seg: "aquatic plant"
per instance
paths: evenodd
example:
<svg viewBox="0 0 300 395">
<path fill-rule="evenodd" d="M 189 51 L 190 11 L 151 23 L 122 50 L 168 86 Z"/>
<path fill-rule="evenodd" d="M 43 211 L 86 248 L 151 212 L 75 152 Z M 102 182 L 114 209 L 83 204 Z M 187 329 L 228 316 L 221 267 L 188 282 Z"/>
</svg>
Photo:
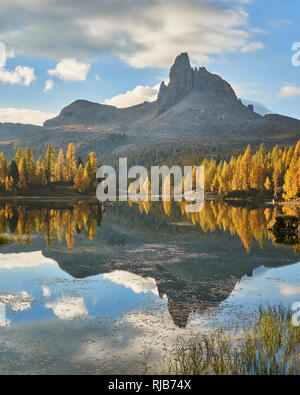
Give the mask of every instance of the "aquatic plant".
<svg viewBox="0 0 300 395">
<path fill-rule="evenodd" d="M 241 330 L 230 330 L 222 328 L 215 329 L 208 333 L 200 334 L 196 337 L 187 341 L 180 339 L 175 347 L 166 358 L 163 372 L 167 374 L 186 375 L 201 375 L 205 374 L 216 375 L 296 375 L 300 374 L 300 327 L 293 326 L 292 319 L 292 312 L 282 306 L 270 307 L 260 307 L 254 321 L 249 327 L 245 327 Z"/>
</svg>

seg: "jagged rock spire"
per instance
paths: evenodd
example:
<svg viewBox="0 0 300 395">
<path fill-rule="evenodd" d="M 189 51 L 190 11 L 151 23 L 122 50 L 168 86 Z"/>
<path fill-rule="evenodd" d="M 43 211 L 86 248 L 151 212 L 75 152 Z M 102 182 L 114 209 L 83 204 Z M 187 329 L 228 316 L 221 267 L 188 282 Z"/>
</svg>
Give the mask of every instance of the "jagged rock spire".
<svg viewBox="0 0 300 395">
<path fill-rule="evenodd" d="M 191 92 L 193 83 L 192 81 L 193 79 L 192 74 L 193 71 L 191 67 L 189 58 L 187 53 L 182 53 L 178 56 L 177 56 L 169 74 L 169 79 L 170 81 L 167 88 L 165 84 L 161 84 L 161 85 L 158 97 L 158 101 L 164 106 L 169 106 L 174 104 L 184 98 L 187 94 Z"/>
<path fill-rule="evenodd" d="M 229 84 L 220 77 L 209 72 L 203 67 L 192 69 L 189 58 L 188 53 L 182 53 L 177 56 L 173 65 L 171 68 L 169 76 L 170 81 L 167 87 L 164 83 L 161 84 L 158 99 L 161 109 L 165 110 L 166 109 L 180 101 L 194 90 L 196 91 L 203 92 L 207 91 L 209 94 L 224 96 L 233 101 L 237 101 L 237 98 L 233 90 Z"/>
</svg>

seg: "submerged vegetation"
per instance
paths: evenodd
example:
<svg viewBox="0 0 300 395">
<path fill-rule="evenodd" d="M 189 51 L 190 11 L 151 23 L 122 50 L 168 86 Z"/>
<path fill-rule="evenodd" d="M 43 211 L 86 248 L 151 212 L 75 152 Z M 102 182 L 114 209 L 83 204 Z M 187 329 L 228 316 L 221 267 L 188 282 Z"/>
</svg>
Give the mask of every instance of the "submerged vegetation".
<svg viewBox="0 0 300 395">
<path fill-rule="evenodd" d="M 300 233 L 300 216 L 286 215 L 288 216 L 277 216 L 271 225 L 270 229 L 274 235 L 276 244 L 288 245 L 293 246 L 299 245 Z"/>
<path fill-rule="evenodd" d="M 282 306 L 270 307 L 261 307 L 250 328 L 246 328 L 241 331 L 231 331 L 223 329 L 217 329 L 205 334 L 201 334 L 191 340 L 185 341 L 181 339 L 174 349 L 166 359 L 163 373 L 181 375 L 201 375 L 205 374 L 220 375 L 300 375 L 300 327 L 293 326 L 292 317 L 292 312 Z"/>
<path fill-rule="evenodd" d="M 0 234 L 0 246 L 9 244 L 11 242 L 11 238 L 7 235 Z"/>
</svg>

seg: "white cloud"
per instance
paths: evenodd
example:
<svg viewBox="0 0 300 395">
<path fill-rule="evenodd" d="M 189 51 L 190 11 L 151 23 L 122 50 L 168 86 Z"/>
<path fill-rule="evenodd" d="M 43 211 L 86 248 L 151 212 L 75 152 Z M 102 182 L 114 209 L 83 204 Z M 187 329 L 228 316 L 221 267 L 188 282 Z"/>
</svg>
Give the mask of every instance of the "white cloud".
<svg viewBox="0 0 300 395">
<path fill-rule="evenodd" d="M 37 110 L 26 109 L 6 108 L 0 108 L 0 122 L 17 123 L 37 125 L 42 125 L 47 120 L 53 118 L 58 114 L 49 113 L 45 113 L 41 111 Z"/>
<path fill-rule="evenodd" d="M 141 276 L 125 271 L 117 270 L 110 273 L 103 274 L 103 278 L 107 279 L 117 284 L 122 285 L 130 289 L 137 294 L 151 292 L 158 296 L 158 291 L 155 279 L 148 277 L 145 278 Z"/>
<path fill-rule="evenodd" d="M 120 108 L 124 108 L 142 103 L 146 101 L 151 102 L 156 100 L 158 94 L 159 88 L 159 84 L 154 87 L 144 86 L 138 86 L 133 89 L 128 91 L 125 93 L 117 95 L 109 99 L 106 99 L 104 103 L 106 104 L 113 105 Z"/>
<path fill-rule="evenodd" d="M 248 44 L 241 49 L 241 52 L 245 53 L 248 52 L 254 52 L 256 51 L 264 48 L 264 44 L 260 42 L 252 42 Z"/>
<path fill-rule="evenodd" d="M 0 269 L 15 269 L 35 267 L 39 266 L 43 264 L 53 264 L 56 262 L 51 259 L 47 258 L 43 256 L 41 251 L 35 251 L 37 252 L 23 253 L 16 253 L 4 254 L 0 254 Z"/>
<path fill-rule="evenodd" d="M 34 69 L 29 67 L 24 67 L 19 65 L 14 69 L 16 70 L 10 71 L 6 70 L 4 67 L 0 67 L 0 81 L 4 83 L 17 84 L 18 84 L 26 86 L 32 85 L 31 84 L 36 78 L 34 71 Z"/>
<path fill-rule="evenodd" d="M 134 67 L 169 67 L 177 54 L 188 51 L 194 63 L 208 63 L 213 61 L 215 55 L 221 55 L 230 52 L 238 52 L 248 47 L 252 50 L 260 49 L 257 44 L 251 44 L 256 27 L 249 24 L 249 15 L 242 7 L 247 1 L 238 1 L 239 7 L 234 6 L 228 1 L 216 2 L 212 0 L 197 1 L 193 0 L 154 0 L 150 1 L 132 0 L 85 0 L 67 0 L 62 3 L 57 0 L 38 1 L 2 0 L 0 4 L 0 40 L 6 43 L 18 53 L 23 55 L 45 57 L 59 60 L 63 58 L 83 58 L 87 56 L 93 59 L 101 54 L 109 53 L 119 57 Z"/>
<path fill-rule="evenodd" d="M 50 302 L 45 304 L 45 308 L 52 309 L 54 313 L 58 318 L 66 320 L 74 319 L 76 317 L 84 316 L 88 314 L 88 312 L 82 297 L 75 297 L 71 298 L 63 298 L 58 300 L 54 302 Z"/>
<path fill-rule="evenodd" d="M 58 77 L 60 79 L 68 82 L 73 81 L 85 81 L 90 68 L 90 64 L 78 61 L 74 58 L 64 58 L 56 65 L 55 69 L 48 70 L 48 74 L 54 76 Z"/>
<path fill-rule="evenodd" d="M 10 324 L 9 320 L 6 319 L 6 307 L 4 303 L 0 303 L 0 328 L 3 327 L 9 326 Z"/>
<path fill-rule="evenodd" d="M 175 1 L 154 1 L 150 6 L 144 7 L 144 11 L 139 10 L 142 23 L 136 24 L 136 19 L 127 17 L 122 23 L 120 32 L 125 38 L 119 41 L 116 51 L 120 57 L 130 65 L 137 68 L 150 67 L 169 67 L 174 60 L 174 56 L 184 51 L 188 52 L 192 60 L 197 63 L 207 64 L 213 61 L 213 56 L 229 52 L 236 52 L 248 43 L 250 33 L 239 28 L 246 23 L 248 16 L 246 12 L 242 10 L 221 9 L 207 2 L 196 3 L 192 1 L 183 2 Z M 87 30 L 88 34 L 93 40 L 105 33 L 101 19 L 87 20 L 82 19 L 82 24 Z M 111 20 L 105 23 L 105 27 L 113 37 L 119 23 L 119 21 Z"/>
<path fill-rule="evenodd" d="M 28 67 L 18 66 L 12 71 L 7 70 L 5 67 L 7 58 L 15 57 L 13 51 L 7 51 L 6 47 L 4 43 L 0 42 L 0 81 L 4 83 L 17 84 L 28 86 L 36 79 L 35 73 L 33 68 Z"/>
<path fill-rule="evenodd" d="M 282 295 L 289 296 L 293 296 L 300 295 L 300 286 L 286 285 L 280 285 L 280 292 Z"/>
<path fill-rule="evenodd" d="M 45 298 L 49 298 L 52 294 L 52 293 L 49 287 L 48 287 L 44 285 L 42 287 L 43 295 Z"/>
<path fill-rule="evenodd" d="M 4 67 L 6 63 L 6 48 L 4 43 L 0 42 L 0 68 Z"/>
<path fill-rule="evenodd" d="M 128 91 L 125 93 L 117 95 L 111 98 L 104 101 L 104 104 L 112 105 L 120 108 L 124 108 L 135 105 L 140 104 L 146 101 L 151 102 L 156 100 L 160 87 L 160 83 L 153 87 L 143 86 L 138 86 L 133 89 Z M 254 83 L 240 84 L 233 83 L 231 84 L 236 93 L 238 97 L 252 97 L 256 95 L 261 93 L 262 84 L 253 82 Z M 262 105 L 258 103 L 253 102 L 253 104 L 261 107 Z M 166 86 L 169 82 L 168 78 L 165 82 Z M 160 76 L 158 79 L 162 79 Z M 265 112 L 268 112 L 267 108 Z"/>
<path fill-rule="evenodd" d="M 9 58 L 14 58 L 14 54 L 13 50 L 10 49 L 10 50 L 7 49 L 5 44 L 1 42 L 0 43 L 0 69 L 5 67 L 6 64 L 6 60 Z"/>
<path fill-rule="evenodd" d="M 298 87 L 291 85 L 286 86 L 282 87 L 278 95 L 279 98 L 284 98 L 282 99 L 298 96 L 300 96 L 300 87 Z"/>
<path fill-rule="evenodd" d="M 45 93 L 52 90 L 54 86 L 54 84 L 53 80 L 49 79 L 45 82 L 45 86 L 44 91 Z"/>
</svg>

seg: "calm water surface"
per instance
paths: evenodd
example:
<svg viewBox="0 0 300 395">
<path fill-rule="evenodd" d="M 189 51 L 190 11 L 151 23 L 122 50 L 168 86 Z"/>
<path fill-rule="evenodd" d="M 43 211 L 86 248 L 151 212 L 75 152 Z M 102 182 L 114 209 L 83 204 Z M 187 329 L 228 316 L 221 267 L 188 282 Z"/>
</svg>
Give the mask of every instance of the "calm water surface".
<svg viewBox="0 0 300 395">
<path fill-rule="evenodd" d="M 106 205 L 105 209 L 95 203 L 56 203 L 56 208 L 49 209 L 46 202 L 15 204 L 2 202 L 0 206 L 0 234 L 10 234 L 12 243 L 0 246 L 0 373 L 96 374 L 115 373 L 150 373 L 159 367 L 160 359 L 174 344 L 178 336 L 187 337 L 220 323 L 232 322 L 251 315 L 260 303 L 281 303 L 289 307 L 300 299 L 300 258 L 296 251 L 298 247 L 278 246 L 267 231 L 267 224 L 276 214 L 275 209 L 267 207 L 237 207 L 224 203 L 206 203 L 201 213 L 186 214 L 183 206 L 168 203 L 116 204 Z"/>
</svg>

